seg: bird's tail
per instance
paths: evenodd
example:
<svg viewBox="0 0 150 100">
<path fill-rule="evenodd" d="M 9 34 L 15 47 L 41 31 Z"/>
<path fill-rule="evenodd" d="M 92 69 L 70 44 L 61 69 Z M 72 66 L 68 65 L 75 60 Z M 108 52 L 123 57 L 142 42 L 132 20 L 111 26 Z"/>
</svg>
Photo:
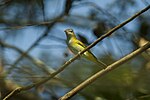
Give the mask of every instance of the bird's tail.
<svg viewBox="0 0 150 100">
<path fill-rule="evenodd" d="M 96 60 L 96 62 L 98 65 L 103 67 L 104 68 L 108 67 L 107 66 L 106 64 L 99 60 Z"/>
</svg>

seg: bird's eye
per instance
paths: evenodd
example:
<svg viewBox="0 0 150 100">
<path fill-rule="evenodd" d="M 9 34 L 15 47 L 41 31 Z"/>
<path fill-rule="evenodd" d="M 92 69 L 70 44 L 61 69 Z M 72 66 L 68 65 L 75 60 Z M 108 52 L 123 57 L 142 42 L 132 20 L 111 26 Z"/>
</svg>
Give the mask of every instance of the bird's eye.
<svg viewBox="0 0 150 100">
<path fill-rule="evenodd" d="M 73 32 L 73 30 L 69 30 L 69 32 Z"/>
<path fill-rule="evenodd" d="M 71 29 L 66 29 L 65 32 L 67 32 L 68 34 L 68 32 L 72 33 L 74 31 Z"/>
</svg>

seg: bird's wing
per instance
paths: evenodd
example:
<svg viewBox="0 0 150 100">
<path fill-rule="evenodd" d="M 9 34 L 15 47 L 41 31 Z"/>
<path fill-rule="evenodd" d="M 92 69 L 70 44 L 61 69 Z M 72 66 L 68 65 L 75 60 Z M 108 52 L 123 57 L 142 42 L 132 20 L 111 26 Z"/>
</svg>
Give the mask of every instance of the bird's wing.
<svg viewBox="0 0 150 100">
<path fill-rule="evenodd" d="M 77 43 L 78 44 L 84 47 L 85 49 L 86 47 L 86 45 L 82 43 L 82 42 L 78 40 Z"/>
<path fill-rule="evenodd" d="M 79 41 L 76 43 L 84 47 L 84 48 L 88 47 L 80 41 Z M 88 52 L 92 54 L 92 56 L 96 58 L 89 49 L 88 51 L 87 49 Z"/>
</svg>

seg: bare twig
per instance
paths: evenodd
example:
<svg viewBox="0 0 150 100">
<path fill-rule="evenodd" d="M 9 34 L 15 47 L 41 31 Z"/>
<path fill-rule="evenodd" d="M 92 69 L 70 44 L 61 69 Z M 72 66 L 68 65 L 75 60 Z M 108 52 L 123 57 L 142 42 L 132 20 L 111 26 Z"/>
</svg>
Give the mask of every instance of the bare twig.
<svg viewBox="0 0 150 100">
<path fill-rule="evenodd" d="M 46 21 L 45 10 L 44 0 L 41 0 L 39 1 L 41 6 L 43 16 L 43 20 Z"/>
<path fill-rule="evenodd" d="M 137 17 L 141 14 L 148 10 L 150 7 L 150 5 L 148 6 L 139 12 L 137 13 L 136 14 L 125 21 L 112 29 L 105 34 L 103 35 L 90 45 L 84 49 L 84 50 L 80 52 L 71 59 L 68 61 L 58 69 L 55 71 L 57 72 L 55 72 L 50 75 L 49 76 L 49 77 L 42 80 L 36 83 L 34 83 L 25 87 L 21 87 L 21 88 L 15 90 L 5 97 L 3 100 L 5 100 L 13 96 L 14 95 L 15 95 L 21 92 L 21 91 L 25 91 L 37 86 L 38 86 L 45 83 L 46 82 L 61 72 L 70 64 L 74 61 L 82 54 L 87 50 L 88 50 L 94 46 L 100 41 L 106 37 L 109 36 L 115 31 L 119 29 L 131 21 Z M 145 49 L 147 47 L 146 45 Z M 103 72 L 105 70 L 104 68 Z"/>
<path fill-rule="evenodd" d="M 11 96 L 15 93 L 19 92 L 21 88 L 22 87 L 19 87 L 14 90 L 3 99 L 4 100 L 8 100 L 10 96 Z"/>
<path fill-rule="evenodd" d="M 23 25 L 19 25 L 7 27 L 5 28 L 6 27 L 2 28 L 4 27 L 0 28 L 0 30 L 12 30 L 19 29 L 30 26 L 34 26 L 47 25 L 53 23 L 53 21 L 55 19 L 53 19 L 49 21 L 40 22 L 29 24 L 31 23 L 28 23 Z M 57 20 L 57 22 L 61 22 L 65 20 L 62 18 L 61 18 Z M 5 22 L 6 23 L 12 23 L 10 22 Z M 4 23 L 4 22 L 3 22 L 3 23 Z"/>
<path fill-rule="evenodd" d="M 63 22 L 64 20 L 63 16 L 65 15 L 63 14 L 61 14 L 61 15 L 55 18 L 51 19 L 47 21 L 43 20 L 45 21 L 32 23 L 28 23 L 21 25 L 16 25 L 8 27 L 0 27 L 0 30 L 12 30 L 19 29 L 31 26 L 41 26 L 39 25 L 43 26 L 41 25 L 46 26 L 50 25 L 51 27 L 50 23 L 51 24 L 58 22 Z M 8 25 L 13 22 L 5 21 L 4 21 L 0 23 L 8 24 Z M 20 23 L 21 23 L 21 22 L 20 21 Z"/>
<path fill-rule="evenodd" d="M 48 34 L 50 30 L 50 29 L 57 21 L 59 19 L 63 16 L 62 15 L 58 17 L 49 25 L 48 26 L 47 28 L 41 36 L 26 50 L 28 51 L 26 51 L 22 54 L 21 55 L 12 65 L 12 66 L 7 73 L 8 74 L 10 74 L 12 70 L 13 70 L 20 60 L 22 60 L 23 57 L 35 47 L 37 46 L 39 42 L 43 40 L 43 38 L 45 38 Z"/>
<path fill-rule="evenodd" d="M 148 5 L 149 5 L 148 1 L 144 0 L 140 0 L 144 3 L 143 4 L 147 6 Z"/>
<path fill-rule="evenodd" d="M 66 15 L 68 15 L 70 10 L 72 6 L 73 0 L 66 0 L 65 9 L 65 11 L 64 11 Z"/>
<path fill-rule="evenodd" d="M 120 65 L 128 61 L 132 58 L 143 52 L 149 48 L 150 46 L 150 42 L 147 43 L 147 44 L 131 53 L 119 60 L 108 66 L 107 68 L 100 71 L 95 74 L 80 84 L 69 92 L 59 99 L 62 100 L 67 100 L 76 94 L 84 88 L 92 83 L 97 79 L 100 77 L 101 77 L 106 74 L 115 69 Z"/>
<path fill-rule="evenodd" d="M 115 22 L 116 24 L 120 23 L 120 21 L 116 16 L 112 15 L 109 11 L 105 10 L 101 7 L 93 2 L 89 2 L 88 0 L 88 2 L 80 3 L 81 6 L 86 5 L 92 6 L 93 7 L 99 11 L 103 14 L 109 17 L 110 17 L 111 20 L 108 20 L 109 22 L 112 21 L 113 24 L 110 25 L 114 25 Z M 132 33 L 124 27 L 122 27 L 122 30 L 127 33 Z M 78 6 L 78 5 L 77 4 L 77 6 Z"/>
<path fill-rule="evenodd" d="M 44 71 L 45 73 L 50 74 L 55 71 L 50 67 L 48 66 L 40 60 L 34 58 L 28 54 L 26 54 L 25 57 L 26 57 L 35 65 Z M 0 45 L 4 47 L 13 49 L 21 54 L 25 53 L 20 49 L 16 47 L 9 44 L 5 43 L 1 41 L 0 40 Z"/>
<path fill-rule="evenodd" d="M 5 0 L 5 1 L 1 3 L 0 1 L 0 6 L 2 6 L 7 4 L 13 1 L 11 0 Z"/>
<path fill-rule="evenodd" d="M 143 100 L 150 97 L 150 94 L 145 94 L 147 95 L 139 96 L 138 99 L 143 99 Z"/>
</svg>

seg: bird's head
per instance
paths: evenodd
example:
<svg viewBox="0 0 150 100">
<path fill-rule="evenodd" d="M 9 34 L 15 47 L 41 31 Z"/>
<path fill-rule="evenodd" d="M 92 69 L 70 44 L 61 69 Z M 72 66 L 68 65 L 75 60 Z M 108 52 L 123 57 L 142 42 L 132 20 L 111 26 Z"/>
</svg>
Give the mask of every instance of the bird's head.
<svg viewBox="0 0 150 100">
<path fill-rule="evenodd" d="M 73 31 L 73 29 L 67 29 L 64 31 L 66 34 L 67 38 L 75 37 L 75 35 Z"/>
</svg>

